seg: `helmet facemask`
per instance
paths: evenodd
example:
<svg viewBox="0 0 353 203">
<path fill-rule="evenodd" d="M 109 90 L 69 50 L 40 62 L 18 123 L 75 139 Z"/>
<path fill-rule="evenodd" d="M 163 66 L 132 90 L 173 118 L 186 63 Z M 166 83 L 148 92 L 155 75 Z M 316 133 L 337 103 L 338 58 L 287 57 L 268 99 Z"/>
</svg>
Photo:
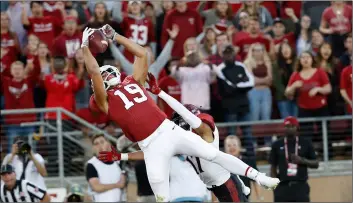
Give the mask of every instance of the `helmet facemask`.
<svg viewBox="0 0 353 203">
<path fill-rule="evenodd" d="M 110 87 L 115 86 L 120 83 L 121 83 L 121 74 L 119 70 L 115 67 L 110 65 L 103 65 L 105 66 L 100 67 L 100 73 L 103 79 L 104 84 L 105 88 L 105 90 L 108 90 Z"/>
</svg>

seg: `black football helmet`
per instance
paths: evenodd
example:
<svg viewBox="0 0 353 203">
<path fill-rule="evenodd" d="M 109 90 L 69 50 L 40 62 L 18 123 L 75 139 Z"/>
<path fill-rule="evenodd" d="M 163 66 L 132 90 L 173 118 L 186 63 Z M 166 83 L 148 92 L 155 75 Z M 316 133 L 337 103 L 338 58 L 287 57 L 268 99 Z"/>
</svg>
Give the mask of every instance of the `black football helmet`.
<svg viewBox="0 0 353 203">
<path fill-rule="evenodd" d="M 172 115 L 172 116 L 171 120 L 177 125 L 185 130 L 190 131 L 192 130 L 190 125 L 176 112 L 174 111 Z M 191 112 L 195 115 L 199 115 L 201 112 L 199 108 L 194 105 L 190 104 L 185 104 L 184 106 Z"/>
</svg>

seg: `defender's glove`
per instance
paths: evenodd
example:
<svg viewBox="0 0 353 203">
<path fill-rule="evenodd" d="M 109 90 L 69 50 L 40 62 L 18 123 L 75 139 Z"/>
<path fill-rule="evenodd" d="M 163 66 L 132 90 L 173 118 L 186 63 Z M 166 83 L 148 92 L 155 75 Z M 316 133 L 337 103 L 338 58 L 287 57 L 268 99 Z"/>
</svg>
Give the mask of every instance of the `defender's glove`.
<svg viewBox="0 0 353 203">
<path fill-rule="evenodd" d="M 109 25 L 107 24 L 105 25 L 101 28 L 100 29 L 104 35 L 105 35 L 107 39 L 114 40 L 117 34 L 118 35 L 118 33 L 116 33 L 116 31 Z"/>
<path fill-rule="evenodd" d="M 82 41 L 81 48 L 86 47 L 90 46 L 89 45 L 89 38 L 92 34 L 94 31 L 94 29 L 90 28 L 87 27 L 84 31 L 82 37 Z"/>
<path fill-rule="evenodd" d="M 117 161 L 121 160 L 121 155 L 123 154 L 119 153 L 112 145 L 111 150 L 112 151 L 103 151 L 99 153 L 98 158 L 100 160 L 104 162 L 108 162 Z"/>
<path fill-rule="evenodd" d="M 160 95 L 158 94 L 162 91 L 161 89 L 158 85 L 158 83 L 156 79 L 153 75 L 153 74 L 149 72 L 148 74 L 147 83 L 149 84 L 149 88 L 147 88 L 145 89 L 156 95 Z"/>
</svg>

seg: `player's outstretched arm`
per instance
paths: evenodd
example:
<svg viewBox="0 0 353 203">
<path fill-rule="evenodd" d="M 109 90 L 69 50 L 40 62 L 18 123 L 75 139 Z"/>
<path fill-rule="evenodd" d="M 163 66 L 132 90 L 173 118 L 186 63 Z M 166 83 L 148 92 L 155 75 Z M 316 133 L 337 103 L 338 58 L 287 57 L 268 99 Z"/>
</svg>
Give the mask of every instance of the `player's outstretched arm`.
<svg viewBox="0 0 353 203">
<path fill-rule="evenodd" d="M 105 89 L 104 83 L 102 77 L 100 73 L 99 66 L 96 60 L 93 56 L 91 52 L 88 47 L 89 41 L 89 37 L 94 31 L 93 29 L 87 28 L 86 28 L 83 33 L 82 42 L 81 49 L 82 47 L 84 57 L 85 65 L 86 68 L 92 80 L 95 99 L 95 102 L 102 112 L 107 113 L 108 111 L 107 95 Z"/>
<path fill-rule="evenodd" d="M 135 60 L 133 66 L 133 75 L 134 79 L 140 83 L 142 85 L 144 85 L 146 80 L 148 69 L 148 62 L 149 54 L 147 50 L 141 46 L 131 40 L 124 37 L 124 36 L 120 35 L 117 33 L 115 31 L 110 25 L 106 24 L 101 29 L 105 36 L 109 39 L 117 41 L 118 43 L 122 45 L 135 56 Z"/>
<path fill-rule="evenodd" d="M 206 132 L 207 132 L 210 127 L 206 124 L 202 122 L 203 121 L 191 112 L 183 105 L 178 101 L 160 89 L 154 76 L 150 73 L 148 73 L 148 79 L 147 81 L 150 87 L 146 89 L 159 97 L 163 100 L 185 120 L 198 134 L 202 134 Z"/>
</svg>

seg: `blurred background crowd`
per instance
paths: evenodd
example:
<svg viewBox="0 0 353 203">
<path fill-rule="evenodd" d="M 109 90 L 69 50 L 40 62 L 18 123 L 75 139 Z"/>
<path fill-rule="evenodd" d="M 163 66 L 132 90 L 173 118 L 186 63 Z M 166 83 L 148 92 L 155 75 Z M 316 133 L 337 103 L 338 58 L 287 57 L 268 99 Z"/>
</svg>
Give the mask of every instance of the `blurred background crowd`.
<svg viewBox="0 0 353 203">
<path fill-rule="evenodd" d="M 149 70 L 156 76 L 162 89 L 181 102 L 195 105 L 213 116 L 216 122 L 232 122 L 265 121 L 293 116 L 304 118 L 321 117 L 352 114 L 352 9 L 351 2 L 337 1 L 204 1 L 177 2 L 164 0 L 160 1 L 35 1 L 28 2 L 12 1 L 1 1 L 1 109 L 10 110 L 19 109 L 61 107 L 77 115 L 90 123 L 116 137 L 122 135 L 116 132 L 119 127 L 109 121 L 105 116 L 92 113 L 88 108 L 90 96 L 92 92 L 89 76 L 86 71 L 80 44 L 84 27 L 99 28 L 106 24 L 110 25 L 120 34 L 147 48 L 151 54 Z M 56 126 L 57 116 L 55 111 L 43 114 L 22 114 L 8 115 L 1 119 L 2 124 L 2 142 L 2 152 L 10 152 L 16 135 L 41 134 L 44 129 L 31 126 L 20 126 L 22 122 L 46 121 Z M 242 139 L 247 138 L 243 144 L 249 156 L 259 146 L 270 146 L 272 142 L 267 126 L 257 126 L 256 140 L 253 135 L 254 129 L 245 126 L 239 129 L 227 128 L 220 128 L 221 139 L 230 134 L 238 134 Z M 94 55 L 100 65 L 113 65 L 118 67 L 124 77 L 132 73 L 133 56 L 118 44 L 110 43 L 106 52 Z M 228 82 L 215 71 L 221 66 L 228 66 L 225 53 L 233 53 L 234 68 L 245 68 L 246 75 L 230 71 L 231 78 L 241 82 L 252 81 L 245 89 L 241 85 L 231 90 L 224 85 Z M 315 141 L 322 142 L 321 137 L 322 127 L 320 123 L 301 123 L 302 133 Z M 328 130 L 340 129 L 341 136 L 329 138 L 351 142 L 351 125 L 347 122 L 330 122 Z M 167 104 L 154 97 L 160 108 L 170 117 L 173 111 Z M 68 116 L 62 116 L 64 130 L 75 126 Z M 88 135 L 88 128 L 79 125 L 81 131 Z M 72 153 L 65 155 L 65 160 L 71 160 Z M 64 152 L 71 151 L 72 147 L 64 146 Z M 43 147 L 41 153 L 44 157 L 48 154 Z M 88 138 L 83 136 L 83 141 L 91 144 Z M 57 174 L 57 170 L 47 172 Z"/>
</svg>

